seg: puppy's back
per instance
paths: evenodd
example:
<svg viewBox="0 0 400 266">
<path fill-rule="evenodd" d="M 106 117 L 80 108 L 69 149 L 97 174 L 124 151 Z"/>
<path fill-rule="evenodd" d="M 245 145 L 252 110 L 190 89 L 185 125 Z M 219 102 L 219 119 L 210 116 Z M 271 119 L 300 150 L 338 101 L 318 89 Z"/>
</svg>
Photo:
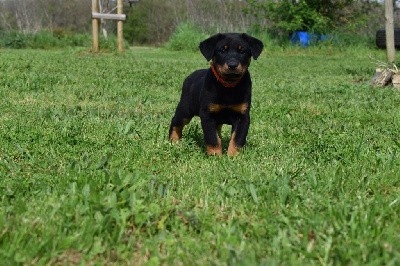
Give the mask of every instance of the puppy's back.
<svg viewBox="0 0 400 266">
<path fill-rule="evenodd" d="M 187 110 L 190 110 L 190 115 L 199 115 L 200 94 L 203 87 L 206 75 L 207 75 L 208 69 L 201 69 L 193 72 L 184 80 L 182 88 L 181 100 L 180 103 L 186 105 Z"/>
</svg>

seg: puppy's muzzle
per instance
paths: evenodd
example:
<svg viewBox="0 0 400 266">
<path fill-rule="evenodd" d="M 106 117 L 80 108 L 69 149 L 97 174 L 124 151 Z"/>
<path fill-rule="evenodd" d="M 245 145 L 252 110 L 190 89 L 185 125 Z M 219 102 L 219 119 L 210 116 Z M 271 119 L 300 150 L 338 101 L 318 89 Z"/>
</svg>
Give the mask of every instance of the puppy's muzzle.
<svg viewBox="0 0 400 266">
<path fill-rule="evenodd" d="M 236 70 L 239 64 L 239 62 L 235 61 L 231 61 L 227 62 L 228 69 L 231 70 Z"/>
</svg>

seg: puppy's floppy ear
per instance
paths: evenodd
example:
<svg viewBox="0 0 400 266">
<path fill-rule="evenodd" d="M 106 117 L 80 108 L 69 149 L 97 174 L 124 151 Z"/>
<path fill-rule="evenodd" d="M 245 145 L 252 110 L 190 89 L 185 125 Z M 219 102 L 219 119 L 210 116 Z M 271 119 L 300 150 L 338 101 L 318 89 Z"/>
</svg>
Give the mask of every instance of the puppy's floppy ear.
<svg viewBox="0 0 400 266">
<path fill-rule="evenodd" d="M 264 46 L 262 42 L 259 40 L 258 39 L 246 34 L 247 33 L 243 33 L 242 36 L 243 39 L 246 40 L 250 47 L 251 52 L 252 56 L 255 60 L 258 58 L 262 51 Z"/>
<path fill-rule="evenodd" d="M 205 40 L 200 43 L 199 47 L 201 52 L 205 58 L 209 61 L 211 60 L 214 54 L 217 42 L 221 40 L 224 37 L 223 34 L 218 33 L 218 34 L 212 36 Z"/>
</svg>

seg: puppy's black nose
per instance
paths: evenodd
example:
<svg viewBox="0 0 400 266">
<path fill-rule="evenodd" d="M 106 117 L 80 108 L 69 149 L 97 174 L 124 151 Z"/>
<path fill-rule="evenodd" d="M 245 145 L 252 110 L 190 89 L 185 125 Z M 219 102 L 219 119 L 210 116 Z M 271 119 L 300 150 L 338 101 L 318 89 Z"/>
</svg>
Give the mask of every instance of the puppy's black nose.
<svg viewBox="0 0 400 266">
<path fill-rule="evenodd" d="M 238 65 L 238 62 L 228 62 L 227 64 L 229 69 L 232 70 L 236 69 Z"/>
</svg>

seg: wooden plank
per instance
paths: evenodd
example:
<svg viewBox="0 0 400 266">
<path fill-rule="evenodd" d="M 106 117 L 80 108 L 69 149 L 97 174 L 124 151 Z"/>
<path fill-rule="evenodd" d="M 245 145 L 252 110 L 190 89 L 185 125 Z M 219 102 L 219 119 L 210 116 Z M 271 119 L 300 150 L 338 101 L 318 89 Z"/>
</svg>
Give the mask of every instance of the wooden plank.
<svg viewBox="0 0 400 266">
<path fill-rule="evenodd" d="M 95 19 L 105 19 L 112 20 L 125 21 L 126 19 L 126 15 L 124 14 L 105 14 L 96 12 L 92 12 L 92 18 Z"/>
</svg>

